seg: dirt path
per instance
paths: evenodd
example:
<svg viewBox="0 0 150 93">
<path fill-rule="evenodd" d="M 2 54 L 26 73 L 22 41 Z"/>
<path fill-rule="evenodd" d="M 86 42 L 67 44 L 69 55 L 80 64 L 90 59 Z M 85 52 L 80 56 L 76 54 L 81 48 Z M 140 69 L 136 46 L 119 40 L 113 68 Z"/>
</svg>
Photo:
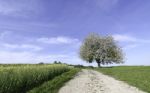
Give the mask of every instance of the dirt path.
<svg viewBox="0 0 150 93">
<path fill-rule="evenodd" d="M 59 93 L 145 93 L 147 92 L 143 92 L 134 87 L 130 86 L 127 84 L 121 81 L 116 80 L 113 78 L 106 75 L 104 75 L 96 71 L 92 70 L 84 70 L 86 69 L 83 70 L 77 74 L 77 76 L 66 84 L 65 86 L 60 89 Z"/>
</svg>

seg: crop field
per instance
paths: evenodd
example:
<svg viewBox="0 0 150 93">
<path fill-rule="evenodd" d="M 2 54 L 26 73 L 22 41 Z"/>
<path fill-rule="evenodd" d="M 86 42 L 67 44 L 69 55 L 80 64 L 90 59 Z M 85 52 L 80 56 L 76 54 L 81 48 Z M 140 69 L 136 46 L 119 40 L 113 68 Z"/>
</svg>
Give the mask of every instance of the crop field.
<svg viewBox="0 0 150 93">
<path fill-rule="evenodd" d="M 129 84 L 138 88 L 149 93 L 150 93 L 150 66 L 118 66 L 120 67 L 105 68 L 97 68 L 96 70 L 101 72 L 107 75 L 113 76 L 114 78 L 119 80 L 124 81 Z"/>
<path fill-rule="evenodd" d="M 55 65 L 0 65 L 0 93 L 27 93 L 27 91 L 32 90 L 32 89 L 41 85 L 45 82 L 46 82 L 53 79 L 54 78 L 61 75 L 62 74 L 69 71 L 73 69 L 66 65 L 62 65 L 59 64 Z M 67 82 L 67 79 L 66 80 Z"/>
<path fill-rule="evenodd" d="M 66 81 L 73 79 L 74 75 L 81 70 L 79 69 L 71 69 L 71 70 L 60 75 L 54 78 L 54 79 L 44 83 L 40 86 L 33 89 L 26 93 L 58 93 L 59 89 L 60 88 L 66 83 L 64 82 L 68 82 Z"/>
</svg>

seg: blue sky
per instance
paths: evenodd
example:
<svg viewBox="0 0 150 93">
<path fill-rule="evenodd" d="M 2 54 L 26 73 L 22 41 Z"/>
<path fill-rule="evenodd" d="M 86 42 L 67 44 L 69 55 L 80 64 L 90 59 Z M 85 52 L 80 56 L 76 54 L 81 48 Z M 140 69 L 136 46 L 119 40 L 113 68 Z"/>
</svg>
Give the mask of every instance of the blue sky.
<svg viewBox="0 0 150 93">
<path fill-rule="evenodd" d="M 55 60 L 57 60 L 72 64 L 80 64 L 89 65 L 82 61 L 79 57 L 79 48 L 85 36 L 91 32 L 95 32 L 104 35 L 111 35 L 117 40 L 119 44 L 123 49 L 125 56 L 125 65 L 150 65 L 150 36 L 149 38 L 150 30 L 150 0 L 0 0 L 0 63 L 29 63 L 48 62 L 52 62 Z"/>
</svg>

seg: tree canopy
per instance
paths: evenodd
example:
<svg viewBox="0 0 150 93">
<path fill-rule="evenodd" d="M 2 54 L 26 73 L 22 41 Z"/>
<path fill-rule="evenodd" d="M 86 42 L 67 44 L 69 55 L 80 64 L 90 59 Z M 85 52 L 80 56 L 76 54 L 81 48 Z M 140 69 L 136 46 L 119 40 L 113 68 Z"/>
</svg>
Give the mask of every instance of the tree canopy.
<svg viewBox="0 0 150 93">
<path fill-rule="evenodd" d="M 123 63 L 123 55 L 122 50 L 112 36 L 102 36 L 98 34 L 94 33 L 90 34 L 85 38 L 85 39 L 80 48 L 80 57 L 84 60 L 90 63 L 94 62 L 98 62 L 97 63 L 100 68 L 101 64 L 105 65 L 106 64 L 110 64 L 117 63 L 115 64 Z"/>
</svg>

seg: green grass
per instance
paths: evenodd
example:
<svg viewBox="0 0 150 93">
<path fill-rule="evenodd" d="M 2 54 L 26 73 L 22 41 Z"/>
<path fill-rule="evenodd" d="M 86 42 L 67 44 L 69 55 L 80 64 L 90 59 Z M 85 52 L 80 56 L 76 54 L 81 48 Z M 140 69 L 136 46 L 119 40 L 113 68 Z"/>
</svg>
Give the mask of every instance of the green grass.
<svg viewBox="0 0 150 93">
<path fill-rule="evenodd" d="M 70 70 L 70 68 L 66 65 L 1 65 L 0 68 L 0 93 L 26 93 L 26 91 L 27 91 L 37 86 L 38 86 L 44 82 L 54 78 L 55 77 L 61 74 Z"/>
<path fill-rule="evenodd" d="M 120 66 L 120 67 L 104 68 L 99 68 L 95 69 L 105 74 L 112 76 L 117 79 L 120 80 L 124 81 L 131 85 L 136 87 L 146 92 L 150 93 L 150 66 Z"/>
<path fill-rule="evenodd" d="M 76 73 L 80 71 L 80 69 L 73 69 L 68 72 L 64 73 L 61 75 L 54 78 L 54 79 L 47 82 L 46 82 L 40 86 L 36 88 L 35 88 L 32 90 L 26 93 L 58 93 L 59 89 L 68 81 L 74 77 Z"/>
</svg>

